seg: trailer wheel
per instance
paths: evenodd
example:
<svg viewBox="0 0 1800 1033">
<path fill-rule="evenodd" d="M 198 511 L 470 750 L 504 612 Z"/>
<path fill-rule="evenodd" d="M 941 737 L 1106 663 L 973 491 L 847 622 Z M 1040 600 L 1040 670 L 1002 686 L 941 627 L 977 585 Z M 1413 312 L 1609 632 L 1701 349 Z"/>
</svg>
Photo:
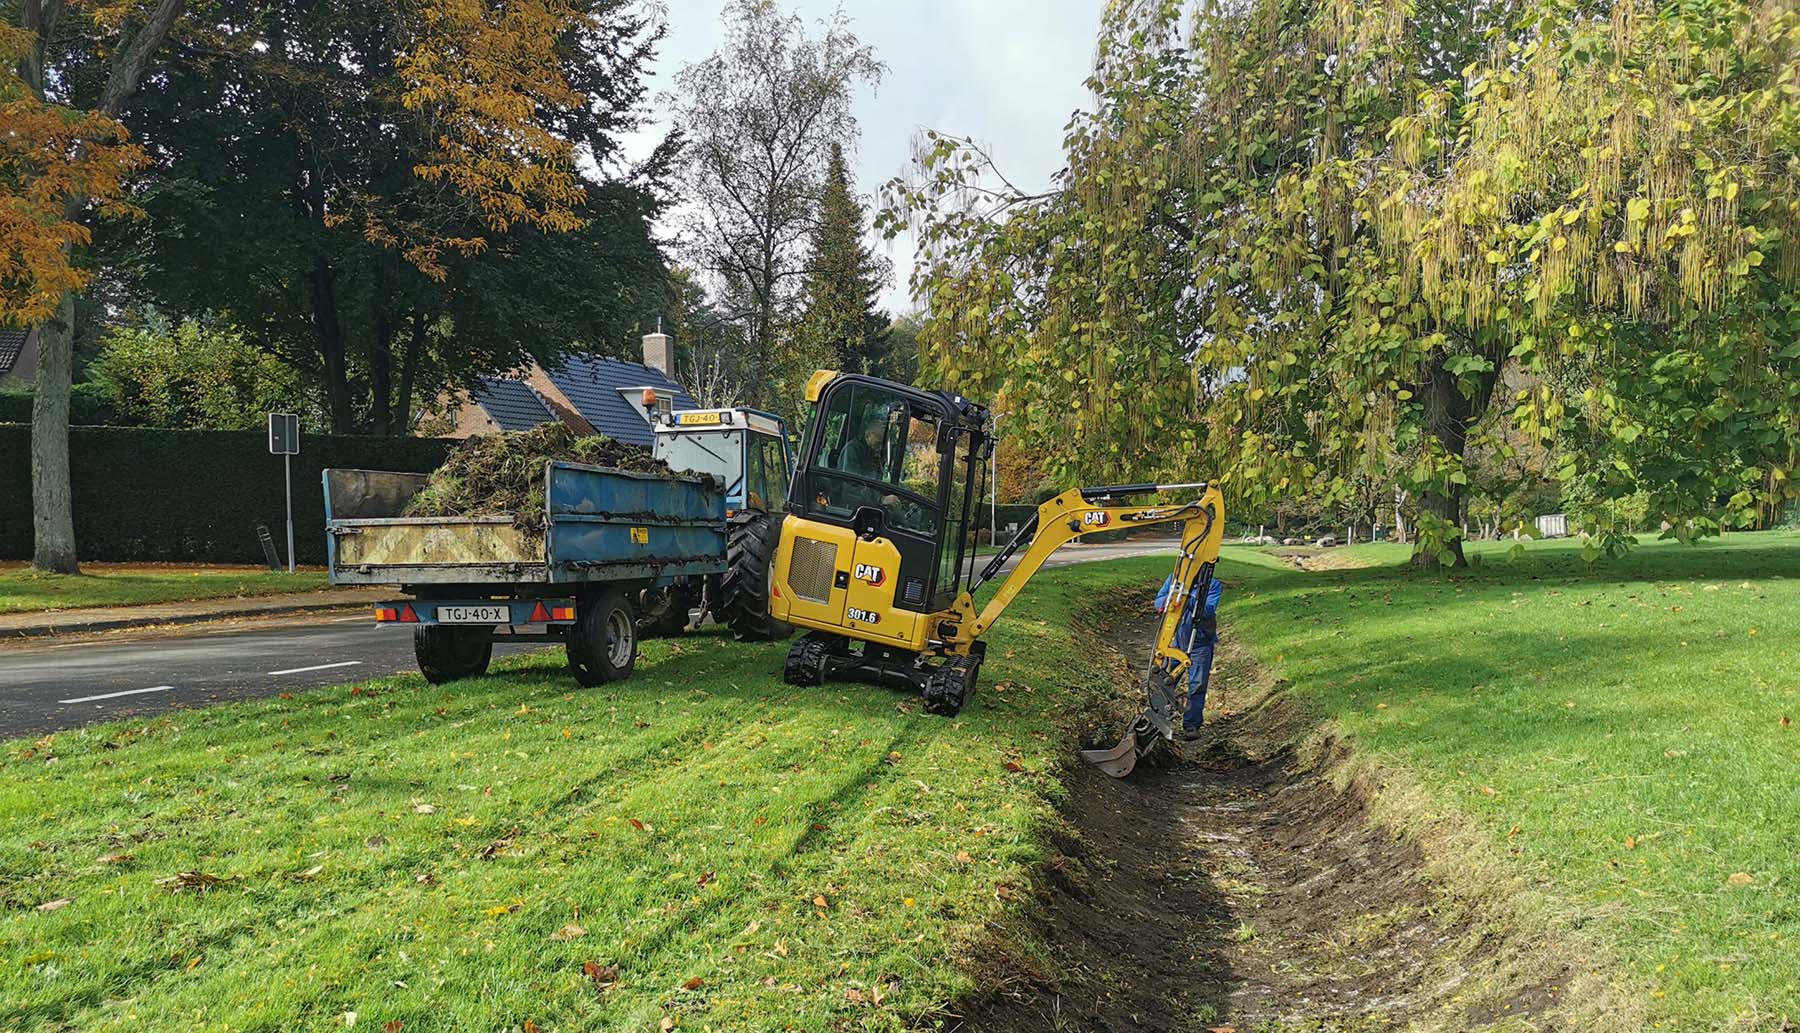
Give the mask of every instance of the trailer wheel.
<svg viewBox="0 0 1800 1033">
<path fill-rule="evenodd" d="M 780 539 L 782 516 L 751 510 L 735 512 L 728 520 L 728 568 L 721 578 L 718 603 L 714 607 L 714 620 L 731 626 L 735 638 L 741 641 L 759 641 L 785 638 L 792 634 L 793 627 L 770 617 L 769 602 L 774 558 Z"/>
<path fill-rule="evenodd" d="M 492 653 L 492 629 L 487 627 L 458 627 L 439 625 L 428 625 L 414 629 L 415 655 L 420 671 L 429 683 L 436 685 L 487 673 Z"/>
<path fill-rule="evenodd" d="M 569 669 L 579 684 L 589 687 L 624 679 L 632 673 L 637 655 L 638 639 L 635 614 L 629 600 L 618 591 L 609 591 L 582 603 L 575 625 L 571 628 L 566 646 Z"/>
</svg>

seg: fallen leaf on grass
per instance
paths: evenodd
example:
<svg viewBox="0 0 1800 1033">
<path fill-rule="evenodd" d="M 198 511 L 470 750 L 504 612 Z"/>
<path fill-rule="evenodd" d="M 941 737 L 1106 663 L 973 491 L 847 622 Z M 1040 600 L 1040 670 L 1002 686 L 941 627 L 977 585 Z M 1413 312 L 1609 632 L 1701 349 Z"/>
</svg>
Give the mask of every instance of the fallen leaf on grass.
<svg viewBox="0 0 1800 1033">
<path fill-rule="evenodd" d="M 1637 842 L 1634 836 L 1628 835 L 1624 841 L 1625 848 L 1628 850 L 1636 850 Z"/>
<path fill-rule="evenodd" d="M 1209 1027 L 1208 1033 L 1237 1033 L 1237 1028 L 1234 1026 L 1222 1026 L 1218 1027 Z"/>
<path fill-rule="evenodd" d="M 302 871 L 288 873 L 286 877 L 290 882 L 306 882 L 311 881 L 324 871 L 324 866 L 320 864 Z"/>
<path fill-rule="evenodd" d="M 844 996 L 847 1001 L 859 1004 L 867 1003 L 867 999 L 863 993 L 857 988 L 846 988 Z"/>
<path fill-rule="evenodd" d="M 72 903 L 72 900 L 67 898 L 62 898 L 45 902 L 36 906 L 36 910 L 43 912 L 51 912 L 59 910 L 68 906 Z"/>
<path fill-rule="evenodd" d="M 590 960 L 583 963 L 583 972 L 593 985 L 596 991 L 603 993 L 617 984 L 620 976 L 619 970 L 616 966 L 602 965 Z"/>
<path fill-rule="evenodd" d="M 715 878 L 715 872 L 711 871 L 707 871 L 697 878 L 696 883 L 697 887 L 704 887 Z"/>
<path fill-rule="evenodd" d="M 522 901 L 516 901 L 506 905 L 499 905 L 486 909 L 485 914 L 490 917 L 497 917 L 505 914 L 518 912 L 522 907 Z"/>
<path fill-rule="evenodd" d="M 753 825 L 760 827 L 767 823 L 767 817 L 758 815 L 753 821 Z"/>
<path fill-rule="evenodd" d="M 1004 764 L 1005 769 L 1010 772 L 1019 773 L 1025 770 L 1023 765 L 1015 760 L 1007 760 Z"/>
<path fill-rule="evenodd" d="M 576 923 L 572 922 L 565 925 L 555 933 L 550 934 L 548 938 L 553 941 L 566 942 L 586 935 L 586 929 Z"/>
<path fill-rule="evenodd" d="M 380 851 L 388 845 L 388 841 L 384 836 L 376 835 L 365 838 L 364 844 L 365 848 L 371 851 Z"/>
<path fill-rule="evenodd" d="M 156 884 L 169 888 L 171 892 L 190 891 L 202 894 L 223 884 L 228 880 L 211 874 L 198 871 L 183 871 L 171 876 L 156 880 Z"/>
<path fill-rule="evenodd" d="M 1791 720 L 1788 715 L 1783 715 L 1780 719 L 1780 726 L 1785 728 L 1790 726 Z"/>
<path fill-rule="evenodd" d="M 522 1027 L 522 1033 L 539 1033 L 539 1029 L 533 1020 L 526 1019 Z"/>
<path fill-rule="evenodd" d="M 415 883 L 423 885 L 434 885 L 438 882 L 434 874 L 427 872 L 415 876 Z"/>
<path fill-rule="evenodd" d="M 403 1024 L 402 1020 L 394 1019 L 384 1023 L 382 1027 L 383 1033 L 400 1033 L 403 1028 Z"/>
<path fill-rule="evenodd" d="M 672 1017 L 664 1016 L 659 1025 L 659 1030 L 663 1033 L 667 1033 L 676 1028 L 676 1022 Z"/>
<path fill-rule="evenodd" d="M 1747 873 L 1741 871 L 1731 874 L 1726 881 L 1728 885 L 1735 887 L 1749 886 L 1755 882 L 1754 877 Z"/>
<path fill-rule="evenodd" d="M 995 895 L 998 899 L 1005 900 L 1012 900 L 1015 894 L 1011 887 L 1005 884 L 997 884 L 995 890 Z"/>
<path fill-rule="evenodd" d="M 414 813 L 425 815 L 435 814 L 437 810 L 435 806 L 428 803 L 419 803 L 414 805 L 412 809 Z"/>
<path fill-rule="evenodd" d="M 967 864 L 972 862 L 972 856 L 966 851 L 958 851 L 955 856 L 955 861 L 960 864 Z"/>
<path fill-rule="evenodd" d="M 1484 785 L 1480 787 L 1480 791 L 1483 795 L 1491 797 L 1496 797 L 1499 792 L 1492 787 Z"/>
<path fill-rule="evenodd" d="M 700 977 L 693 977 L 682 983 L 682 989 L 691 991 L 700 989 L 703 985 L 703 979 Z"/>
<path fill-rule="evenodd" d="M 648 831 L 648 826 L 637 818 L 630 818 L 626 821 L 635 829 L 641 831 Z"/>
<path fill-rule="evenodd" d="M 111 864 L 124 863 L 135 860 L 135 855 L 125 852 L 114 852 L 102 856 L 98 859 L 98 863 L 105 864 Z"/>
</svg>

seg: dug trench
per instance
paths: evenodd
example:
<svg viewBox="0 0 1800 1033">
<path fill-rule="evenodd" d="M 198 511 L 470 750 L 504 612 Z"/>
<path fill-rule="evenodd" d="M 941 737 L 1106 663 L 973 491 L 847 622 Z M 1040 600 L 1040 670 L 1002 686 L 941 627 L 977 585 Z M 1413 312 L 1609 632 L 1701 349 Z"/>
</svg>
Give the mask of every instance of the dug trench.
<svg viewBox="0 0 1800 1033">
<path fill-rule="evenodd" d="M 1290 693 L 1227 638 L 1215 669 L 1206 734 L 1187 754 L 1116 782 L 1074 761 L 1065 772 L 1068 796 L 1038 892 L 1019 929 L 1006 930 L 972 967 L 982 989 L 956 1004 L 943 1028 L 961 1033 L 1064 1031 L 1216 1031 L 1535 1030 L 1583 1028 L 1562 1017 L 1572 972 L 1564 954 L 1509 928 L 1497 909 L 1431 877 L 1420 844 L 1375 821 L 1366 787 L 1343 774 L 1348 753 Z M 1082 631 L 1110 653 L 1118 672 L 1113 697 L 1079 719 L 1116 731 L 1142 698 L 1134 687 L 1157 630 L 1148 597 L 1140 593 L 1113 599 L 1102 611 L 1127 615 Z"/>
</svg>

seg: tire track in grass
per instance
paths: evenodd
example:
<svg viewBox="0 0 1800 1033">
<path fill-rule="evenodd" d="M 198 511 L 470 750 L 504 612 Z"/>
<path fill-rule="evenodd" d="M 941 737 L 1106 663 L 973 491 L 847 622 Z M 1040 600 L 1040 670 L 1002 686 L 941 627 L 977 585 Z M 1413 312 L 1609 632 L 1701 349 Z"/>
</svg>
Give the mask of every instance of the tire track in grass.
<svg viewBox="0 0 1800 1033">
<path fill-rule="evenodd" d="M 249 938 L 244 944 L 232 944 L 233 956 L 250 956 L 258 965 L 282 971 L 290 955 L 301 966 L 317 968 L 326 948 L 351 946 L 357 939 L 353 933 L 348 940 L 340 923 L 328 921 L 315 926 L 311 934 L 289 943 L 283 950 L 272 952 L 268 937 Z M 369 884 L 378 879 L 410 875 L 430 862 L 443 860 L 442 850 L 426 848 L 394 863 L 362 868 L 360 882 L 321 899 L 315 913 L 352 911 L 380 890 Z M 660 740 L 660 746 L 642 745 L 634 754 L 660 753 L 684 741 L 699 741 L 711 728 L 704 725 L 687 726 L 669 725 L 674 731 Z M 218 990 L 228 991 L 241 983 L 240 965 L 234 960 L 215 970 L 214 982 L 222 983 Z M 393 939 L 387 930 L 362 934 L 373 941 L 362 953 L 364 958 L 379 953 L 379 945 Z M 471 879 L 490 881 L 505 869 L 478 870 L 471 868 L 463 872 Z M 204 985 L 188 988 L 185 995 L 204 1001 L 219 999 Z M 728 710 L 714 709 L 707 714 L 722 723 L 734 723 L 737 715 Z M 344 957 L 340 949 L 338 958 L 325 972 L 357 964 L 356 958 Z M 626 766 L 613 767 L 614 777 L 641 776 L 645 772 Z M 566 815 L 554 825 L 563 829 L 580 819 L 580 815 Z M 446 876 L 443 893 L 455 893 L 454 875 Z M 538 829 L 531 835 L 567 839 L 548 829 Z M 739 725 L 739 735 L 750 736 L 756 726 Z M 483 886 L 477 886 L 470 896 L 490 897 Z M 354 974 L 346 971 L 344 982 L 349 983 Z M 465 858 L 476 865 L 472 851 Z M 753 705 L 747 700 L 737 710 Z M 641 742 L 627 738 L 623 742 Z"/>
<path fill-rule="evenodd" d="M 441 851 L 428 847 L 409 854 L 384 852 L 385 860 L 369 865 L 358 865 L 345 874 L 356 880 L 350 883 L 338 883 L 335 892 L 314 899 L 314 910 L 342 911 L 360 905 L 374 890 L 368 883 L 410 873 L 440 857 Z M 705 728 L 683 729 L 676 725 L 672 732 L 648 740 L 640 736 L 622 736 L 617 742 L 630 747 L 609 757 L 596 758 L 596 764 L 611 760 L 604 778 L 622 778 L 636 773 L 635 759 L 661 752 L 703 735 Z M 221 946 L 235 943 L 259 923 L 254 919 L 238 925 L 222 929 L 200 942 L 180 934 L 180 951 L 204 950 L 214 955 L 226 953 Z M 281 854 L 263 861 L 260 870 L 246 873 L 246 879 L 277 878 L 289 863 Z M 159 974 L 164 967 L 159 963 L 143 966 L 140 972 L 121 973 L 128 984 L 144 974 Z M 263 938 L 251 937 L 243 946 L 248 951 L 259 951 Z M 201 853 L 210 847 L 210 843 L 197 844 L 187 842 L 188 853 Z M 292 776 L 292 771 L 270 772 L 261 782 Z M 373 753 L 385 743 L 368 743 L 358 753 Z M 164 941 L 163 948 L 175 948 L 177 943 Z M 362 757 L 350 756 L 344 759 L 361 762 Z"/>
<path fill-rule="evenodd" d="M 695 864 L 682 863 L 682 867 L 698 869 L 716 863 L 721 874 L 700 900 L 685 891 L 692 882 L 682 879 L 683 898 L 671 894 L 672 884 L 664 877 L 641 878 L 626 890 L 609 892 L 605 915 L 589 912 L 582 920 L 591 931 L 615 933 L 612 943 L 566 949 L 546 944 L 541 936 L 534 938 L 530 964 L 543 973 L 579 971 L 579 964 L 562 956 L 600 948 L 604 956 L 633 958 L 624 977 L 630 987 L 648 987 L 658 982 L 657 974 L 671 952 L 679 952 L 687 934 L 703 927 L 723 912 L 745 910 L 745 895 L 734 891 L 736 880 L 748 874 L 747 886 L 763 875 L 777 875 L 780 859 L 793 856 L 803 836 L 811 835 L 810 823 L 783 845 L 758 850 L 753 837 L 744 841 L 749 850 Z M 641 1011 L 647 1006 L 639 994 L 623 988 L 608 995 L 603 1012 L 578 980 L 564 993 L 537 994 L 506 1013 L 470 1016 L 471 1023 L 518 1022 L 527 1017 L 559 1022 L 564 1013 L 585 1020 L 623 1008 Z M 664 830 L 620 853 L 616 865 L 628 871 L 651 872 L 675 866 L 664 859 L 672 850 L 685 855 L 691 847 L 679 844 L 684 832 Z M 883 762 L 877 759 L 819 787 L 825 793 L 803 804 L 808 815 L 868 791 L 870 777 L 880 778 Z M 583 896 L 585 873 L 568 873 L 555 884 L 537 887 L 540 899 L 565 901 Z M 719 769 L 736 770 L 742 757 L 727 754 L 696 770 L 689 780 L 695 785 L 710 782 Z M 545 903 L 529 916 L 546 930 L 554 930 L 567 916 L 551 913 Z M 902 726 L 877 758 L 910 740 L 914 727 Z M 625 813 L 646 813 L 635 796 L 619 802 Z M 674 907 L 676 911 L 663 920 L 643 923 L 640 916 Z M 811 756 L 804 743 L 789 738 L 790 756 Z M 530 1003 L 539 1006 L 529 1015 L 515 1013 Z M 804 714 L 786 722 L 804 728 Z M 638 795 L 659 793 L 655 787 L 646 786 Z M 771 805 L 775 796 L 768 794 L 760 801 Z M 738 872 L 722 863 L 736 860 Z M 674 988 L 680 978 L 661 981 Z M 695 794 L 669 793 L 687 800 Z M 657 821 L 679 821 L 658 815 Z"/>
</svg>

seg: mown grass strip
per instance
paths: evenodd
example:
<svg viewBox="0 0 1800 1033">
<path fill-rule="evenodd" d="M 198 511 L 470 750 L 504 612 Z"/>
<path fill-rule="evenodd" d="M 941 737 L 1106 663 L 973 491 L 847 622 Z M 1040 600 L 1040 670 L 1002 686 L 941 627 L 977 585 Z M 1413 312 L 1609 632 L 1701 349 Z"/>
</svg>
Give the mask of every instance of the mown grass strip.
<svg viewBox="0 0 1800 1033">
<path fill-rule="evenodd" d="M 904 1029 L 971 988 L 956 959 L 990 936 L 990 922 L 1027 893 L 1061 789 L 1052 771 L 1068 752 L 1057 723 L 1108 671 L 1074 644 L 1069 620 L 1099 594 L 1151 577 L 1141 569 L 1084 566 L 1042 575 L 994 635 L 980 698 L 955 722 L 926 716 L 910 696 L 856 684 L 797 690 L 778 681 L 785 644 L 743 645 L 712 635 L 648 644 L 635 679 L 606 689 L 577 690 L 554 655 L 513 659 L 485 678 L 436 689 L 408 676 L 77 731 L 0 747 L 0 959 L 0 1028 L 313 1030 L 400 1022 L 408 1029 L 646 1029 L 672 1018 L 691 1029 Z M 582 970 L 584 961 L 619 967 L 619 983 L 601 992 Z M 224 881 L 176 893 L 163 878 L 199 871 Z"/>
<path fill-rule="evenodd" d="M 0 614 L 46 610 L 121 606 L 312 591 L 329 587 L 323 572 L 279 573 L 246 569 L 229 570 L 137 567 L 112 571 L 103 566 L 91 567 L 87 573 L 75 575 L 42 574 L 21 566 L 0 567 Z"/>
</svg>

